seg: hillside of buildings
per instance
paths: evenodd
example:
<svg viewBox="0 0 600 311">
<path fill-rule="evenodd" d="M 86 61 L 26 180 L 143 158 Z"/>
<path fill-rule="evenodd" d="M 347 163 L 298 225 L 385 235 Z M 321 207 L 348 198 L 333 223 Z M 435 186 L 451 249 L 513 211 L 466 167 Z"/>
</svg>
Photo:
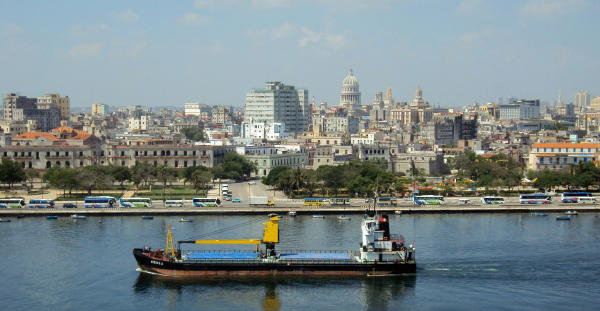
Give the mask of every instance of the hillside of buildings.
<svg viewBox="0 0 600 311">
<path fill-rule="evenodd" d="M 307 90 L 276 81 L 248 91 L 244 102 L 229 106 L 207 104 L 195 102 L 181 103 L 180 109 L 157 109 L 139 105 L 112 107 L 106 104 L 92 104 L 90 112 L 70 113 L 71 98 L 56 93 L 33 97 L 10 93 L 4 95 L 0 124 L 0 182 L 7 197 L 12 191 L 41 192 L 56 188 L 58 194 L 100 192 L 121 194 L 125 191 L 160 195 L 157 191 L 203 195 L 216 180 L 262 178 L 265 184 L 284 192 L 290 197 L 323 196 L 369 197 L 378 194 L 405 196 L 417 192 L 424 193 L 463 194 L 467 191 L 491 193 L 556 189 L 594 189 L 600 181 L 597 167 L 600 155 L 598 128 L 600 121 L 600 97 L 593 98 L 586 92 L 577 93 L 573 102 L 544 103 L 537 99 L 503 98 L 498 101 L 455 108 L 443 108 L 430 105 L 420 87 L 408 100 L 395 100 L 391 89 L 374 94 L 373 100 L 367 101 L 362 97 L 357 76 L 351 71 L 342 81 L 338 103 L 315 102 Z"/>
</svg>

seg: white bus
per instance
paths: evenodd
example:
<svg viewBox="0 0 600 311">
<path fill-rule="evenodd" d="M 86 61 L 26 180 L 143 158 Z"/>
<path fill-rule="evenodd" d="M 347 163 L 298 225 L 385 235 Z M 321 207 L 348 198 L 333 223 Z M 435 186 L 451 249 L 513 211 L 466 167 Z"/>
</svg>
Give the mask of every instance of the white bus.
<svg viewBox="0 0 600 311">
<path fill-rule="evenodd" d="M 89 196 L 84 198 L 84 208 L 110 208 L 115 207 L 116 201 L 117 200 L 113 197 L 106 196 L 102 196 L 94 197 Z"/>
<path fill-rule="evenodd" d="M 552 202 L 552 198 L 550 195 L 544 194 L 521 194 L 519 200 L 521 205 L 522 204 L 551 204 Z"/>
<path fill-rule="evenodd" d="M 119 206 L 125 208 L 147 208 L 152 207 L 152 200 L 149 198 L 133 197 L 131 198 L 120 198 L 119 201 Z"/>
<path fill-rule="evenodd" d="M 487 205 L 504 204 L 505 202 L 504 198 L 500 197 L 494 197 L 489 196 L 485 197 L 482 197 L 481 200 L 482 203 Z"/>
<path fill-rule="evenodd" d="M 18 198 L 6 198 L 4 199 L 0 199 L 0 208 L 23 208 L 26 204 L 24 199 Z"/>
<path fill-rule="evenodd" d="M 414 195 L 413 198 L 413 203 L 417 205 L 440 205 L 444 204 L 444 198 L 443 196 L 431 195 Z"/>
<path fill-rule="evenodd" d="M 192 202 L 193 206 L 198 207 L 218 207 L 221 203 L 220 199 L 216 198 L 192 198 Z"/>
<path fill-rule="evenodd" d="M 183 200 L 169 200 L 169 199 L 164 201 L 164 206 L 167 207 L 183 207 L 184 205 Z"/>
</svg>

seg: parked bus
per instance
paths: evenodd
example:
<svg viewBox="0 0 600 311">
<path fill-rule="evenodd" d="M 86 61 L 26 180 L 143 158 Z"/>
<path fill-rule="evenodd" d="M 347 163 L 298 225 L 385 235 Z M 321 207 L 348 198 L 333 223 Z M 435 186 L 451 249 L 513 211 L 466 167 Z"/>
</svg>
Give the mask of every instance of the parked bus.
<svg viewBox="0 0 600 311">
<path fill-rule="evenodd" d="M 561 202 L 564 203 L 578 203 L 581 198 L 593 198 L 593 197 L 592 193 L 588 192 L 563 192 L 561 196 Z"/>
<path fill-rule="evenodd" d="M 552 198 L 550 195 L 544 194 L 521 194 L 519 200 L 521 205 L 522 204 L 551 204 L 552 202 Z"/>
<path fill-rule="evenodd" d="M 93 197 L 89 196 L 91 197 L 85 197 L 84 202 L 84 207 L 87 208 L 110 208 L 115 207 L 116 201 L 115 197 L 103 196 Z"/>
<path fill-rule="evenodd" d="M 193 206 L 198 207 L 218 207 L 221 203 L 220 199 L 216 198 L 192 198 L 192 202 Z"/>
<path fill-rule="evenodd" d="M 23 208 L 26 204 L 24 199 L 18 198 L 6 198 L 4 199 L 0 199 L 0 208 Z"/>
<path fill-rule="evenodd" d="M 304 198 L 304 202 L 303 205 L 306 206 L 322 206 L 324 201 L 324 198 Z"/>
<path fill-rule="evenodd" d="M 429 195 L 416 195 L 414 196 L 413 197 L 413 203 L 417 205 L 440 205 L 444 203 L 444 198 L 443 196 Z"/>
<path fill-rule="evenodd" d="M 379 197 L 377 201 L 379 206 L 395 206 L 397 203 L 397 199 L 394 197 Z"/>
<path fill-rule="evenodd" d="M 504 198 L 500 197 L 494 197 L 489 196 L 485 197 L 482 197 L 481 200 L 482 203 L 487 205 L 504 204 L 505 202 Z"/>
<path fill-rule="evenodd" d="M 119 206 L 125 208 L 147 208 L 152 207 L 152 200 L 149 198 L 131 197 L 133 198 L 120 198 L 119 201 Z"/>
<path fill-rule="evenodd" d="M 172 200 L 168 199 L 164 201 L 164 206 L 167 207 L 183 207 L 184 205 L 184 204 L 183 200 Z"/>
<path fill-rule="evenodd" d="M 350 199 L 348 198 L 332 198 L 330 201 L 332 206 L 346 206 L 350 204 Z"/>
<path fill-rule="evenodd" d="M 44 199 L 33 199 L 29 201 L 29 208 L 53 208 L 55 207 L 55 203 L 54 200 Z"/>
</svg>

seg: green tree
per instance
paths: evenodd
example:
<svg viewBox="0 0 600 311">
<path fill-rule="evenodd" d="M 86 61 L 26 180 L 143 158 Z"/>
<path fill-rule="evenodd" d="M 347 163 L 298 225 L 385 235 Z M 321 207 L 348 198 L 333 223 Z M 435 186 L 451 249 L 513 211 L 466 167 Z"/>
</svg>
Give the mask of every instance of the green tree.
<svg viewBox="0 0 600 311">
<path fill-rule="evenodd" d="M 208 183 L 210 183 L 213 178 L 213 174 L 210 172 L 211 171 L 198 169 L 193 172 L 191 177 L 190 180 L 189 180 L 195 190 L 195 194 L 196 193 L 201 189 L 206 189 Z"/>
<path fill-rule="evenodd" d="M 270 170 L 269 174 L 262 179 L 263 183 L 263 184 L 267 185 L 274 186 L 278 185 L 279 183 L 280 178 L 285 175 L 292 170 L 292 168 L 288 166 L 277 166 Z"/>
<path fill-rule="evenodd" d="M 155 176 L 158 181 L 163 183 L 163 198 L 165 195 L 166 188 L 168 182 L 176 179 L 177 175 L 177 171 L 173 168 L 170 167 L 166 165 L 161 165 L 156 168 L 155 172 Z"/>
<path fill-rule="evenodd" d="M 132 174 L 132 178 L 131 180 L 138 189 L 140 185 L 148 185 L 152 186 L 152 182 L 154 181 L 156 168 L 148 163 L 146 162 L 137 162 L 131 170 Z"/>
<path fill-rule="evenodd" d="M 40 172 L 34 169 L 26 169 L 25 172 L 26 177 L 26 181 L 29 182 L 29 189 L 33 189 L 34 185 L 33 184 L 35 180 L 36 179 L 40 178 L 41 175 Z"/>
<path fill-rule="evenodd" d="M 131 170 L 127 167 L 121 166 L 115 166 L 110 168 L 110 173 L 112 177 L 115 181 L 119 182 L 120 184 L 121 189 L 124 189 L 124 183 L 127 181 L 131 181 L 132 179 L 132 174 Z"/>
<path fill-rule="evenodd" d="M 189 128 L 185 128 L 181 129 L 181 133 L 189 140 L 196 141 L 206 141 L 206 138 L 204 133 L 203 128 L 197 127 L 187 127 Z"/>
<path fill-rule="evenodd" d="M 24 182 L 26 179 L 26 174 L 24 169 L 21 164 L 15 161 L 8 159 L 4 159 L 0 164 L 0 183 L 8 184 L 10 189 L 15 183 Z"/>
<path fill-rule="evenodd" d="M 184 183 L 184 185 L 188 183 L 188 182 L 192 183 L 192 177 L 195 172 L 199 170 L 202 171 L 211 172 L 211 176 L 213 175 L 211 171 L 208 167 L 202 166 L 189 166 L 179 171 L 179 178 L 183 179 Z"/>
<path fill-rule="evenodd" d="M 63 169 L 54 167 L 49 169 L 48 169 L 44 175 L 44 180 L 46 180 L 50 186 L 60 189 L 63 189 L 63 193 L 64 195 L 68 189 L 70 195 L 71 192 L 72 194 L 72 190 L 80 186 L 79 173 L 74 169 Z"/>
<path fill-rule="evenodd" d="M 245 177 L 249 177 L 252 173 L 256 171 L 256 167 L 254 163 L 248 160 L 235 152 L 230 152 L 225 154 L 223 162 L 220 166 L 217 176 L 217 171 L 215 171 L 216 177 L 221 178 L 225 178 L 239 180 Z"/>
<path fill-rule="evenodd" d="M 88 195 L 92 195 L 92 190 L 97 189 L 101 189 L 109 187 L 113 184 L 113 179 L 109 172 L 105 168 L 96 166 L 86 166 L 78 171 L 77 178 L 79 179 L 81 187 L 86 190 Z"/>
</svg>

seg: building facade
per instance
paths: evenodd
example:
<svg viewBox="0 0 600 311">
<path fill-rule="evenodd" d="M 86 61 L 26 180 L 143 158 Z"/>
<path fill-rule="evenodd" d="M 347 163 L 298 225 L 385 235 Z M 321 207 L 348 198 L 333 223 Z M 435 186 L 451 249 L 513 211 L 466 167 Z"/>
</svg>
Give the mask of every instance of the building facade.
<svg viewBox="0 0 600 311">
<path fill-rule="evenodd" d="M 293 86 L 284 84 L 280 82 L 267 82 L 265 89 L 256 89 L 246 94 L 246 102 L 244 112 L 244 121 L 247 123 L 283 123 L 287 132 L 297 133 L 304 132 L 308 127 L 309 116 L 310 112 L 308 102 L 308 90 L 297 89 Z"/>
<path fill-rule="evenodd" d="M 593 162 L 597 160 L 596 153 L 600 152 L 600 144 L 596 143 L 534 143 L 532 146 L 528 163 L 528 169 L 535 170 L 542 170 L 546 169 L 553 170 L 561 170 L 566 169 L 570 166 L 583 162 Z"/>
</svg>

